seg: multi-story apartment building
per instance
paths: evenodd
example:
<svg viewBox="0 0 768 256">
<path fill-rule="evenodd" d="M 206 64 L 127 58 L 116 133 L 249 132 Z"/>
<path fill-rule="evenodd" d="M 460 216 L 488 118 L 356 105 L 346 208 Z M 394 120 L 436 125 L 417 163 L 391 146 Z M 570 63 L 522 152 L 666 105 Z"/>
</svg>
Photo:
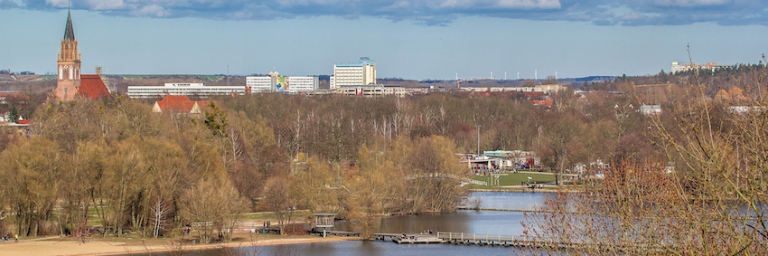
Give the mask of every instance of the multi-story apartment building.
<svg viewBox="0 0 768 256">
<path fill-rule="evenodd" d="M 312 92 L 318 89 L 319 85 L 319 78 L 315 76 L 281 76 L 276 72 L 272 72 L 267 76 L 252 76 L 246 77 L 246 87 L 251 88 L 251 93 L 276 92 L 300 93 L 303 92 Z"/>
<path fill-rule="evenodd" d="M 332 78 L 330 88 L 335 89 L 346 86 L 372 85 L 377 83 L 376 78 L 376 64 L 368 58 L 364 57 L 357 63 L 343 63 L 334 65 L 334 74 Z"/>
<path fill-rule="evenodd" d="M 289 86 L 288 91 L 292 93 L 307 92 L 312 92 L 318 89 L 319 85 L 319 78 L 316 76 L 290 76 L 288 78 Z"/>
<path fill-rule="evenodd" d="M 271 92 L 273 85 L 273 78 L 270 76 L 247 76 L 246 79 L 246 87 L 251 88 L 251 92 L 254 93 Z"/>
</svg>

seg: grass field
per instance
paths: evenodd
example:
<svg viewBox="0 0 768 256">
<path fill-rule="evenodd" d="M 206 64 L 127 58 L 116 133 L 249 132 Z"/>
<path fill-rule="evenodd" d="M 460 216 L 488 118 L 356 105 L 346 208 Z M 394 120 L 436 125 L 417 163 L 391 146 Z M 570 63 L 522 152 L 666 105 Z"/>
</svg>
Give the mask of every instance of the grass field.
<svg viewBox="0 0 768 256">
<path fill-rule="evenodd" d="M 510 173 L 508 174 L 503 174 L 499 175 L 498 186 L 510 186 L 521 185 L 521 182 L 530 181 L 530 182 L 543 183 L 550 182 L 555 180 L 555 176 L 551 174 L 535 173 Z M 472 176 L 473 179 L 479 181 L 489 182 L 493 176 Z M 481 186 L 473 185 L 473 188 L 493 188 L 490 186 Z M 529 181 L 528 177 L 532 178 Z"/>
</svg>

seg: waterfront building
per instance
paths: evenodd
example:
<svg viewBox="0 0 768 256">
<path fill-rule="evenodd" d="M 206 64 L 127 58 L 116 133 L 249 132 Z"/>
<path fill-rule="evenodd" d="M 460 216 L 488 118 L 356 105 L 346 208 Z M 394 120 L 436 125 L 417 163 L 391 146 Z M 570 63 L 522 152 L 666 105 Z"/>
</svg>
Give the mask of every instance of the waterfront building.
<svg viewBox="0 0 768 256">
<path fill-rule="evenodd" d="M 227 95 L 246 95 L 246 86 L 207 86 L 203 83 L 165 83 L 165 86 L 128 86 L 127 96 L 136 99 L 161 98 L 167 95 L 177 95 L 205 97 Z"/>
</svg>

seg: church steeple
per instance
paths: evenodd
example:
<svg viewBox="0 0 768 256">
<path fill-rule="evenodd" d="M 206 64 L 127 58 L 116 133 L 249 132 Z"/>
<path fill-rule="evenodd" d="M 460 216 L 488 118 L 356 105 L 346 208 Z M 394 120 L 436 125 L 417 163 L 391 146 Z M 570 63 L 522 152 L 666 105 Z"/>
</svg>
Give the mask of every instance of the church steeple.
<svg viewBox="0 0 768 256">
<path fill-rule="evenodd" d="M 64 36 L 64 40 L 67 41 L 72 41 L 76 40 L 75 38 L 74 31 L 72 23 L 71 15 L 71 11 L 68 11 L 68 16 L 67 20 L 66 25 Z"/>
<path fill-rule="evenodd" d="M 77 93 L 81 80 L 81 56 L 78 49 L 78 40 L 75 38 L 71 14 L 71 10 L 69 10 L 65 30 L 64 37 L 61 41 L 61 49 L 58 55 L 58 64 L 57 87 L 55 91 L 55 96 L 60 100 L 66 101 L 74 99 L 74 95 Z"/>
</svg>

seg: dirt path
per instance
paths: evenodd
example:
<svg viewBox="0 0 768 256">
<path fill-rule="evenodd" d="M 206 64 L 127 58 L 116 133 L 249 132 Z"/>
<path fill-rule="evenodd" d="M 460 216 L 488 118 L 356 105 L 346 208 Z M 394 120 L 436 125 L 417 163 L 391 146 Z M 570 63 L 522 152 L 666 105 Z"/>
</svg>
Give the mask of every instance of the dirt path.
<svg viewBox="0 0 768 256">
<path fill-rule="evenodd" d="M 169 242 L 163 244 L 156 241 L 152 241 L 153 245 L 142 245 L 141 240 L 135 240 L 89 241 L 84 244 L 70 239 L 63 240 L 56 237 L 48 237 L 44 238 L 20 241 L 17 243 L 12 241 L 8 242 L 0 242 L 0 255 L 7 256 L 23 256 L 30 255 L 47 256 L 70 255 L 109 255 L 181 250 L 193 250 L 212 249 L 226 247 L 250 246 L 254 244 L 258 246 L 285 244 L 310 243 L 330 242 L 350 240 L 355 240 L 350 238 L 334 237 L 325 238 L 315 237 L 288 238 L 261 240 L 253 242 L 235 242 L 223 244 L 205 245 L 196 245 L 174 246 Z"/>
</svg>

